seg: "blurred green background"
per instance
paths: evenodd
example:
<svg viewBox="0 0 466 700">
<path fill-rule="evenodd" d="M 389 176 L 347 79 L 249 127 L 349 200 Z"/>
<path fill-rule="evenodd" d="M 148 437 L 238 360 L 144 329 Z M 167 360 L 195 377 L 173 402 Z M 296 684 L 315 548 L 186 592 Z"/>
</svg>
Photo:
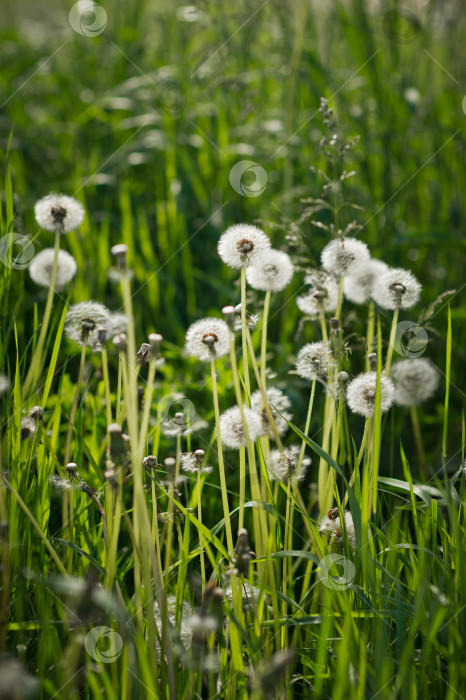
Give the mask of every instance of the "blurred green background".
<svg viewBox="0 0 466 700">
<path fill-rule="evenodd" d="M 112 243 L 127 242 L 135 275 L 135 306 L 140 335 L 155 330 L 180 346 L 188 323 L 240 298 L 235 274 L 222 265 L 216 253 L 217 239 L 226 226 L 239 221 L 261 221 L 277 247 L 285 247 L 285 235 L 303 211 L 302 198 L 319 195 L 321 184 L 309 167 L 324 165 L 319 145 L 323 129 L 318 109 L 321 95 L 331 100 L 345 135 L 361 137 L 348 162 L 358 173 L 348 184 L 349 198 L 365 209 L 357 217 L 364 227 L 360 235 L 376 257 L 413 270 L 424 286 L 422 307 L 449 289 L 460 291 L 452 300 L 453 336 L 453 440 L 460 439 L 465 364 L 464 311 L 461 305 L 464 270 L 464 122 L 465 118 L 464 9 L 459 0 L 397 4 L 393 2 L 278 0 L 228 3 L 210 0 L 189 5 L 171 0 L 90 3 L 32 3 L 8 1 L 2 5 L 0 96 L 0 141 L 3 163 L 10 162 L 15 204 L 13 230 L 33 237 L 37 250 L 53 244 L 52 235 L 37 232 L 32 210 L 35 200 L 53 190 L 76 195 L 86 206 L 87 218 L 79 233 L 67 235 L 64 244 L 80 265 L 70 300 L 99 299 L 114 309 L 120 306 L 118 291 L 107 277 Z M 35 304 L 45 297 L 28 278 L 27 271 L 3 271 L 9 275 L 1 310 L 5 349 L 14 361 L 13 320 L 17 322 L 20 345 L 24 348 L 30 338 Z M 293 299 L 303 282 L 297 276 L 291 289 L 273 303 L 271 337 L 278 374 L 285 374 L 300 343 L 315 336 L 311 325 L 299 332 L 299 314 Z M 446 308 L 440 304 L 428 326 L 430 342 L 427 353 L 442 370 L 445 365 Z M 266 186 L 258 196 L 249 196 L 255 175 L 249 173 L 235 190 L 230 181 L 231 168 L 244 159 L 257 165 Z M 301 228 L 316 259 L 327 238 L 307 222 Z M 361 329 L 357 307 L 346 319 L 347 335 Z M 260 297 L 251 296 L 250 305 L 260 311 Z M 421 307 L 403 317 L 417 321 Z M 355 353 L 354 373 L 361 367 L 362 358 Z M 441 396 L 435 421 L 441 422 Z"/>
</svg>

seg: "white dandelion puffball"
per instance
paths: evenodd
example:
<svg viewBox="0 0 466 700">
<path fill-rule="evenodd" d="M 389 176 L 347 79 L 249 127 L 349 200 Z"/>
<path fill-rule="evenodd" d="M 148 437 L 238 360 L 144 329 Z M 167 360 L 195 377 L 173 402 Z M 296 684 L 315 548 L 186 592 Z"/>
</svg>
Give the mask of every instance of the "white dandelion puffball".
<svg viewBox="0 0 466 700">
<path fill-rule="evenodd" d="M 222 442 L 224 445 L 233 449 L 238 449 L 246 445 L 246 440 L 242 418 L 241 411 L 237 405 L 226 410 L 220 417 L 220 433 Z M 243 409 L 244 418 L 250 440 L 253 442 L 262 434 L 262 422 L 260 417 L 256 412 L 245 406 Z"/>
<path fill-rule="evenodd" d="M 221 236 L 218 243 L 218 252 L 223 262 L 235 269 L 239 269 L 247 266 L 260 259 L 263 254 L 271 248 L 271 242 L 267 235 L 260 229 L 254 225 L 244 224 L 238 224 L 229 227 Z"/>
<path fill-rule="evenodd" d="M 34 210 L 36 220 L 40 227 L 48 231 L 55 233 L 65 234 L 78 228 L 82 222 L 84 217 L 84 209 L 80 202 L 72 197 L 66 195 L 52 193 L 36 202 Z"/>
<path fill-rule="evenodd" d="M 37 284 L 44 287 L 50 287 L 55 253 L 54 248 L 46 248 L 35 256 L 29 268 L 29 273 L 32 280 Z M 72 280 L 77 270 L 77 265 L 75 259 L 67 252 L 63 250 L 58 250 L 58 257 L 57 276 L 56 278 L 55 289 L 59 291 L 63 290 L 68 283 Z"/>
<path fill-rule="evenodd" d="M 430 361 L 422 358 L 401 360 L 393 364 L 390 374 L 395 386 L 395 395 L 394 400 L 395 404 L 406 407 L 420 404 L 430 398 L 435 392 L 439 384 L 439 375 L 438 371 Z"/>
<path fill-rule="evenodd" d="M 179 638 L 182 648 L 177 648 L 176 639 L 174 645 L 174 650 L 177 656 L 179 656 L 188 651 L 191 645 L 193 633 L 191 621 L 193 614 L 193 610 L 192 606 L 189 602 L 184 600 L 181 606 L 181 618 L 179 630 Z M 171 626 L 176 627 L 176 596 L 171 594 L 167 596 L 166 605 L 166 614 Z M 161 612 L 157 600 L 154 600 L 154 614 L 155 622 L 160 639 L 162 639 L 163 628 L 163 622 Z M 161 656 L 161 648 L 159 640 L 155 639 L 156 652 L 160 663 Z M 167 624 L 166 633 L 170 635 L 171 631 Z"/>
<path fill-rule="evenodd" d="M 330 510 L 326 517 L 321 520 L 319 528 L 319 533 L 326 535 L 336 542 L 337 545 L 341 548 L 343 544 L 342 525 L 337 507 Z M 349 543 L 354 553 L 357 543 L 353 519 L 350 511 L 344 511 L 343 514 L 344 526 Z"/>
<path fill-rule="evenodd" d="M 185 348 L 187 353 L 191 356 L 197 357 L 201 361 L 207 362 L 218 357 L 221 357 L 229 353 L 230 347 L 230 333 L 229 328 L 225 321 L 217 318 L 206 318 L 198 321 L 192 324 L 187 331 L 185 339 Z"/>
<path fill-rule="evenodd" d="M 99 328 L 106 328 L 110 336 L 113 329 L 110 312 L 104 305 L 98 302 L 89 301 L 83 302 L 70 306 L 67 313 L 64 330 L 67 337 L 82 346 L 87 344 L 94 352 L 99 352 L 103 349 L 99 339 Z"/>
<path fill-rule="evenodd" d="M 297 356 L 296 369 L 298 375 L 302 378 L 308 380 L 321 379 L 325 377 L 332 362 L 332 355 L 328 344 L 322 341 L 319 342 L 309 343 L 302 347 Z"/>
<path fill-rule="evenodd" d="M 300 450 L 300 446 L 291 446 L 285 448 L 283 452 L 276 450 L 272 450 L 267 463 L 267 467 L 269 471 L 269 476 L 272 481 L 277 479 L 286 483 L 291 480 L 293 482 L 304 480 L 306 474 L 307 468 L 311 463 L 311 460 L 308 456 L 303 458 L 299 474 L 297 472 Z"/>
<path fill-rule="evenodd" d="M 389 266 L 382 261 L 371 258 L 367 263 L 365 263 L 356 269 L 353 274 L 345 276 L 343 282 L 343 291 L 346 298 L 356 304 L 363 304 L 371 297 L 373 285 L 378 276 L 382 275 L 389 270 Z"/>
<path fill-rule="evenodd" d="M 381 308 L 389 310 L 410 308 L 416 304 L 420 297 L 421 285 L 415 277 L 410 271 L 400 268 L 392 268 L 380 276 L 375 278 L 372 291 L 372 298 Z"/>
<path fill-rule="evenodd" d="M 288 411 L 291 407 L 291 401 L 280 389 L 273 387 L 266 390 L 266 396 L 270 409 L 271 415 L 274 420 L 277 431 L 280 436 L 283 436 L 289 427 L 287 420 L 291 420 L 292 414 Z M 261 392 L 258 390 L 251 395 L 251 409 L 260 416 L 262 424 L 262 435 L 274 436 L 265 407 L 264 408 Z"/>
<path fill-rule="evenodd" d="M 353 238 L 345 238 L 341 240 L 334 240 L 327 244 L 323 250 L 321 256 L 322 267 L 330 273 L 339 276 L 350 274 L 360 265 L 367 263 L 370 259 L 370 255 L 369 250 L 366 244 Z"/>
<path fill-rule="evenodd" d="M 367 418 L 373 416 L 375 412 L 376 386 L 377 378 L 377 372 L 366 372 L 359 375 L 349 383 L 347 390 L 347 402 L 352 412 L 363 416 Z M 382 413 L 387 411 L 393 404 L 395 389 L 393 383 L 388 377 L 381 375 L 380 380 L 380 408 Z"/>
<path fill-rule="evenodd" d="M 285 253 L 278 250 L 270 249 L 262 254 L 259 259 L 255 260 L 246 270 L 246 277 L 250 286 L 257 290 L 278 292 L 283 290 L 290 282 L 292 278 L 294 269 L 290 257 Z"/>
<path fill-rule="evenodd" d="M 113 312 L 110 314 L 111 326 L 111 330 L 110 328 L 111 335 L 115 336 L 121 334 L 125 334 L 127 331 L 128 323 L 128 319 L 126 315 L 122 313 L 118 312 Z"/>
<path fill-rule="evenodd" d="M 0 395 L 7 392 L 10 386 L 10 381 L 7 375 L 3 374 L 0 374 Z"/>
<path fill-rule="evenodd" d="M 322 312 L 334 312 L 337 306 L 339 291 L 339 287 L 336 281 L 329 277 L 322 281 L 317 282 L 317 278 L 311 276 L 305 277 L 305 282 L 312 283 L 314 287 L 306 294 L 296 298 L 297 305 L 301 312 L 312 318 L 316 318 Z"/>
</svg>

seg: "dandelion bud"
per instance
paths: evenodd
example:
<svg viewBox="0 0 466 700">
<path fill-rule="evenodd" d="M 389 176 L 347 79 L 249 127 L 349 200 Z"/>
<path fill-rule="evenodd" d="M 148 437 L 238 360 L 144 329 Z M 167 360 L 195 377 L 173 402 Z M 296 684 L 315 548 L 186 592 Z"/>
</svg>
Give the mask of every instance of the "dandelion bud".
<svg viewBox="0 0 466 700">
<path fill-rule="evenodd" d="M 363 416 L 367 418 L 373 416 L 375 412 L 375 405 L 377 374 L 374 370 L 370 372 L 363 373 L 352 380 L 347 389 L 347 402 L 352 412 Z M 380 409 L 382 413 L 386 412 L 391 406 L 393 402 L 395 390 L 393 383 L 389 378 L 382 375 L 380 378 Z"/>
<path fill-rule="evenodd" d="M 168 477 L 170 481 L 173 481 L 175 477 L 176 461 L 174 458 L 164 458 L 164 466 L 167 473 L 167 477 Z"/>
<path fill-rule="evenodd" d="M 113 338 L 113 343 L 118 350 L 123 353 L 125 353 L 127 348 L 127 338 L 126 334 L 122 333 L 120 333 Z"/>
<path fill-rule="evenodd" d="M 235 269 L 246 267 L 254 261 L 259 259 L 264 252 L 270 249 L 271 243 L 268 237 L 262 230 L 255 226 L 246 224 L 240 224 L 229 227 L 222 235 L 218 244 L 218 252 L 224 263 Z"/>
<path fill-rule="evenodd" d="M 149 455 L 143 458 L 143 467 L 147 469 L 153 469 L 158 465 L 157 458 L 157 457 L 153 455 Z"/>
<path fill-rule="evenodd" d="M 205 454 L 205 451 L 201 449 L 197 449 L 194 453 L 198 461 L 202 462 L 203 459 Z"/>
<path fill-rule="evenodd" d="M 224 316 L 225 321 L 230 328 L 232 328 L 235 322 L 235 307 L 231 306 L 226 306 L 222 308 L 222 313 Z"/>
<path fill-rule="evenodd" d="M 349 377 L 348 373 L 346 371 L 342 371 L 338 374 L 338 378 L 340 382 L 340 383 L 344 384 L 348 381 Z"/>
<path fill-rule="evenodd" d="M 139 365 L 144 365 L 148 364 L 149 355 L 150 355 L 151 346 L 147 343 L 142 343 L 141 347 L 136 355 L 136 363 Z"/>
<path fill-rule="evenodd" d="M 148 337 L 150 345 L 150 355 L 149 359 L 155 359 L 159 352 L 160 346 L 163 340 L 163 336 L 155 333 L 151 333 Z"/>
<path fill-rule="evenodd" d="M 97 329 L 97 338 L 99 343 L 103 348 L 106 344 L 108 339 L 108 329 L 104 327 L 100 327 L 98 328 Z"/>
<path fill-rule="evenodd" d="M 71 462 L 66 465 L 65 470 L 69 478 L 75 478 L 77 474 L 77 464 L 73 462 Z"/>
<path fill-rule="evenodd" d="M 331 326 L 333 331 L 336 333 L 337 333 L 340 327 L 339 322 L 340 321 L 336 318 L 331 318 L 330 321 Z"/>
<path fill-rule="evenodd" d="M 367 356 L 369 363 L 371 371 L 376 371 L 377 369 L 377 353 L 369 353 Z"/>
<path fill-rule="evenodd" d="M 238 540 L 235 551 L 235 567 L 240 574 L 244 576 L 248 574 L 250 562 L 252 558 L 248 538 L 248 531 L 243 527 L 238 533 Z"/>
<path fill-rule="evenodd" d="M 116 264 L 120 271 L 126 271 L 127 267 L 127 254 L 129 249 L 127 245 L 123 244 L 117 244 L 112 247 L 110 252 L 115 259 Z"/>
</svg>

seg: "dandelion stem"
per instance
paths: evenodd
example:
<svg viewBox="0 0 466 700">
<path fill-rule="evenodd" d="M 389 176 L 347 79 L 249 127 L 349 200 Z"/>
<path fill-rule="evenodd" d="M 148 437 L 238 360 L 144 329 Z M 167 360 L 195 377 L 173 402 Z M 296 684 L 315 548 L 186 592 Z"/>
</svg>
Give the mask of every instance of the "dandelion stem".
<svg viewBox="0 0 466 700">
<path fill-rule="evenodd" d="M 247 336 L 246 313 L 246 280 L 245 269 L 243 266 L 241 269 L 241 315 L 242 337 L 243 367 L 245 387 L 246 389 L 247 401 L 249 402 L 251 393 L 250 391 L 249 368 L 247 348 Z"/>
<path fill-rule="evenodd" d="M 312 382 L 311 392 L 306 419 L 304 433 L 307 437 L 309 433 L 311 419 L 314 399 L 315 394 L 316 378 Z M 296 478 L 300 477 L 299 476 L 306 446 L 306 443 L 303 439 L 300 451 L 296 473 Z"/>
<path fill-rule="evenodd" d="M 410 408 L 410 413 L 413 431 L 415 440 L 419 463 L 421 470 L 422 475 L 425 479 L 427 477 L 426 468 L 425 452 L 424 452 L 422 436 L 419 419 L 417 407 L 413 404 Z"/>
<path fill-rule="evenodd" d="M 54 256 L 50 282 L 43 319 L 38 341 L 32 357 L 30 368 L 27 374 L 23 387 L 23 401 L 27 398 L 31 389 L 36 382 L 46 358 L 43 356 L 43 352 L 52 309 L 58 270 L 58 261 L 60 246 L 60 232 L 55 232 Z"/>
<path fill-rule="evenodd" d="M 320 323 L 321 328 L 322 338 L 325 343 L 328 343 L 328 337 L 326 323 L 325 315 L 323 310 L 321 310 L 319 315 Z"/>
<path fill-rule="evenodd" d="M 218 397 L 215 363 L 215 359 L 211 359 L 211 370 L 212 388 L 216 428 L 217 444 L 220 480 L 225 523 L 225 528 L 228 551 L 233 552 L 233 542 L 229 508 L 225 472 L 223 453 L 223 448 L 221 439 L 220 424 L 220 417 Z"/>
<path fill-rule="evenodd" d="M 267 342 L 267 338 L 268 318 L 270 305 L 271 291 L 267 290 L 264 301 L 264 305 L 262 323 L 261 346 L 261 378 L 264 390 L 266 386 L 266 362 Z"/>
<path fill-rule="evenodd" d="M 246 470 L 245 447 L 240 447 L 239 452 L 240 465 L 239 502 L 239 516 L 238 529 L 241 530 L 244 526 L 244 515 L 245 493 Z"/>
<path fill-rule="evenodd" d="M 388 348 L 385 369 L 385 375 L 389 376 L 394 348 L 399 311 L 397 307 L 394 311 L 391 328 Z"/>
<path fill-rule="evenodd" d="M 64 460 L 65 466 L 69 463 L 71 452 L 71 445 L 74 423 L 77 411 L 78 404 L 81 391 L 81 386 L 83 377 L 86 351 L 86 344 L 83 344 L 81 350 L 80 364 L 78 374 L 75 393 L 71 410 L 69 424 L 67 432 L 65 451 L 65 458 Z"/>
<path fill-rule="evenodd" d="M 274 438 L 277 444 L 278 449 L 283 453 L 283 447 L 270 407 L 260 376 L 249 330 L 247 328 L 247 341 L 251 359 L 257 383 L 267 415 L 268 420 L 273 433 Z"/>
<path fill-rule="evenodd" d="M 200 528 L 198 533 L 199 537 L 200 564 L 201 568 L 201 579 L 202 593 L 204 593 L 206 582 L 205 562 L 204 553 L 203 541 L 203 537 Z M 197 471 L 197 507 L 198 519 L 201 524 L 202 522 L 202 512 L 201 489 L 201 472 L 200 467 Z"/>
</svg>

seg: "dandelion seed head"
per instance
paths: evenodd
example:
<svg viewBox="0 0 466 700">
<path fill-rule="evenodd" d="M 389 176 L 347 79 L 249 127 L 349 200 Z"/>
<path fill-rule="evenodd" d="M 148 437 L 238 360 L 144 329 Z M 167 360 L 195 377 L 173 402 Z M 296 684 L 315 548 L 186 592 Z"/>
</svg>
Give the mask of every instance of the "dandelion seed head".
<svg viewBox="0 0 466 700">
<path fill-rule="evenodd" d="M 343 290 L 345 297 L 355 304 L 363 304 L 371 297 L 373 285 L 378 276 L 388 271 L 389 269 L 388 265 L 382 261 L 371 258 L 371 259 L 356 269 L 353 274 L 345 275 L 343 282 Z"/>
<path fill-rule="evenodd" d="M 124 333 L 127 333 L 128 323 L 128 318 L 125 314 L 118 312 L 111 312 L 110 316 L 111 326 L 110 330 L 112 335 L 116 335 Z"/>
<path fill-rule="evenodd" d="M 298 354 L 296 365 L 296 370 L 299 376 L 304 379 L 309 380 L 321 379 L 326 377 L 329 368 L 333 361 L 331 352 L 328 344 L 322 341 L 310 343 L 302 347 Z"/>
<path fill-rule="evenodd" d="M 260 319 L 260 315 L 250 313 L 246 308 L 245 316 L 246 326 L 250 329 L 254 329 L 257 325 Z M 235 319 L 233 323 L 233 331 L 242 331 L 241 308 L 241 304 L 239 304 L 234 308 L 235 314 Z"/>
<path fill-rule="evenodd" d="M 346 397 L 348 405 L 352 412 L 363 416 L 367 418 L 373 416 L 375 412 L 376 386 L 377 378 L 377 372 L 366 372 L 359 375 L 348 384 Z M 383 375 L 380 378 L 380 409 L 382 413 L 387 411 L 393 404 L 395 390 L 392 380 Z"/>
<path fill-rule="evenodd" d="M 300 446 L 291 446 L 285 448 L 283 452 L 276 450 L 271 451 L 267 465 L 269 472 L 269 476 L 271 480 L 279 480 L 285 483 L 289 481 L 294 482 L 304 480 L 308 466 L 311 464 L 311 459 L 307 456 L 303 458 L 299 474 L 297 472 L 300 450 Z"/>
<path fill-rule="evenodd" d="M 248 267 L 246 271 L 246 277 L 250 286 L 257 290 L 278 292 L 283 290 L 290 282 L 293 275 L 294 268 L 290 258 L 287 254 L 281 251 L 271 249 L 265 252 Z"/>
<path fill-rule="evenodd" d="M 431 362 L 423 358 L 401 360 L 393 364 L 390 374 L 395 386 L 395 391 L 394 400 L 395 404 L 402 406 L 409 406 L 418 405 L 429 399 L 435 392 L 439 384 L 439 372 Z"/>
<path fill-rule="evenodd" d="M 369 250 L 366 244 L 353 238 L 346 238 L 332 241 L 326 245 L 322 252 L 321 257 L 322 267 L 330 273 L 338 276 L 350 274 L 359 266 L 368 262 L 370 258 Z"/>
<path fill-rule="evenodd" d="M 287 420 L 291 420 L 292 414 L 288 411 L 291 407 L 291 402 L 288 396 L 284 394 L 281 390 L 275 387 L 270 387 L 266 392 L 266 396 L 277 431 L 280 436 L 284 435 L 289 427 Z M 263 404 L 261 392 L 258 390 L 251 395 L 251 409 L 260 416 L 262 425 L 262 434 L 271 437 L 275 436 L 267 416 L 267 412 Z"/>
<path fill-rule="evenodd" d="M 319 528 L 319 533 L 323 534 L 331 538 L 336 543 L 339 548 L 343 548 L 342 523 L 337 508 L 334 508 L 321 520 Z M 353 519 L 350 511 L 344 511 L 343 516 L 345 529 L 349 544 L 354 552 L 356 549 L 357 542 Z"/>
<path fill-rule="evenodd" d="M 174 644 L 174 650 L 177 656 L 179 656 L 188 651 L 191 645 L 193 634 L 191 622 L 193 615 L 193 609 L 191 604 L 187 601 L 183 600 L 181 607 L 181 618 L 178 630 L 179 634 L 179 638 L 182 648 L 177 648 L 176 641 Z M 176 622 L 176 596 L 171 594 L 167 596 L 166 605 L 166 616 L 173 627 L 177 627 Z M 163 620 L 157 599 L 154 603 L 154 614 L 155 622 L 160 639 L 162 639 L 163 629 Z M 160 663 L 161 655 L 161 646 L 159 640 L 155 640 L 156 652 Z"/>
<path fill-rule="evenodd" d="M 228 326 L 222 319 L 216 318 L 207 318 L 194 322 L 188 329 L 186 334 L 185 345 L 186 352 L 191 356 L 197 357 L 200 360 L 206 362 L 223 356 L 229 353 L 230 345 L 230 335 Z"/>
<path fill-rule="evenodd" d="M 328 276 L 324 277 L 309 275 L 305 277 L 305 282 L 313 285 L 311 290 L 304 295 L 297 297 L 296 302 L 300 311 L 312 319 L 318 317 L 321 312 L 334 312 L 337 306 L 339 291 L 339 287 L 336 281 L 332 278 Z"/>
<path fill-rule="evenodd" d="M 34 208 L 36 220 L 40 227 L 51 232 L 65 234 L 78 228 L 82 222 L 84 217 L 84 208 L 75 198 L 66 195 L 52 193 L 37 201 Z"/>
<path fill-rule="evenodd" d="M 418 302 L 422 288 L 420 283 L 410 271 L 400 268 L 393 268 L 374 279 L 372 290 L 372 298 L 381 308 L 389 310 L 410 308 Z"/>
<path fill-rule="evenodd" d="M 48 481 L 51 486 L 58 491 L 66 491 L 74 489 L 75 485 L 70 481 L 62 478 L 56 474 L 54 474 L 48 477 Z"/>
<path fill-rule="evenodd" d="M 246 445 L 246 441 L 241 412 L 239 406 L 233 406 L 225 411 L 220 417 L 220 433 L 223 444 L 233 449 L 238 449 Z M 245 406 L 243 409 L 244 417 L 249 437 L 253 443 L 262 434 L 262 422 L 260 417 L 256 412 Z"/>
<path fill-rule="evenodd" d="M 32 280 L 37 284 L 44 287 L 50 287 L 55 253 L 54 248 L 46 248 L 35 256 L 29 268 L 29 273 Z M 56 278 L 55 289 L 59 291 L 63 290 L 68 283 L 73 279 L 77 269 L 77 265 L 75 259 L 67 252 L 63 250 L 59 250 L 58 255 L 57 277 Z"/>
<path fill-rule="evenodd" d="M 271 242 L 267 235 L 258 227 L 248 224 L 238 224 L 229 227 L 221 236 L 218 243 L 218 252 L 223 262 L 235 269 L 239 269 L 247 266 L 260 259 L 263 254 L 271 248 Z"/>
<path fill-rule="evenodd" d="M 69 306 L 65 322 L 65 333 L 67 337 L 80 345 L 87 345 L 95 352 L 99 352 L 103 349 L 99 339 L 99 332 L 101 328 L 107 328 L 111 334 L 113 329 L 110 311 L 102 304 L 98 302 L 88 301 Z"/>
</svg>

